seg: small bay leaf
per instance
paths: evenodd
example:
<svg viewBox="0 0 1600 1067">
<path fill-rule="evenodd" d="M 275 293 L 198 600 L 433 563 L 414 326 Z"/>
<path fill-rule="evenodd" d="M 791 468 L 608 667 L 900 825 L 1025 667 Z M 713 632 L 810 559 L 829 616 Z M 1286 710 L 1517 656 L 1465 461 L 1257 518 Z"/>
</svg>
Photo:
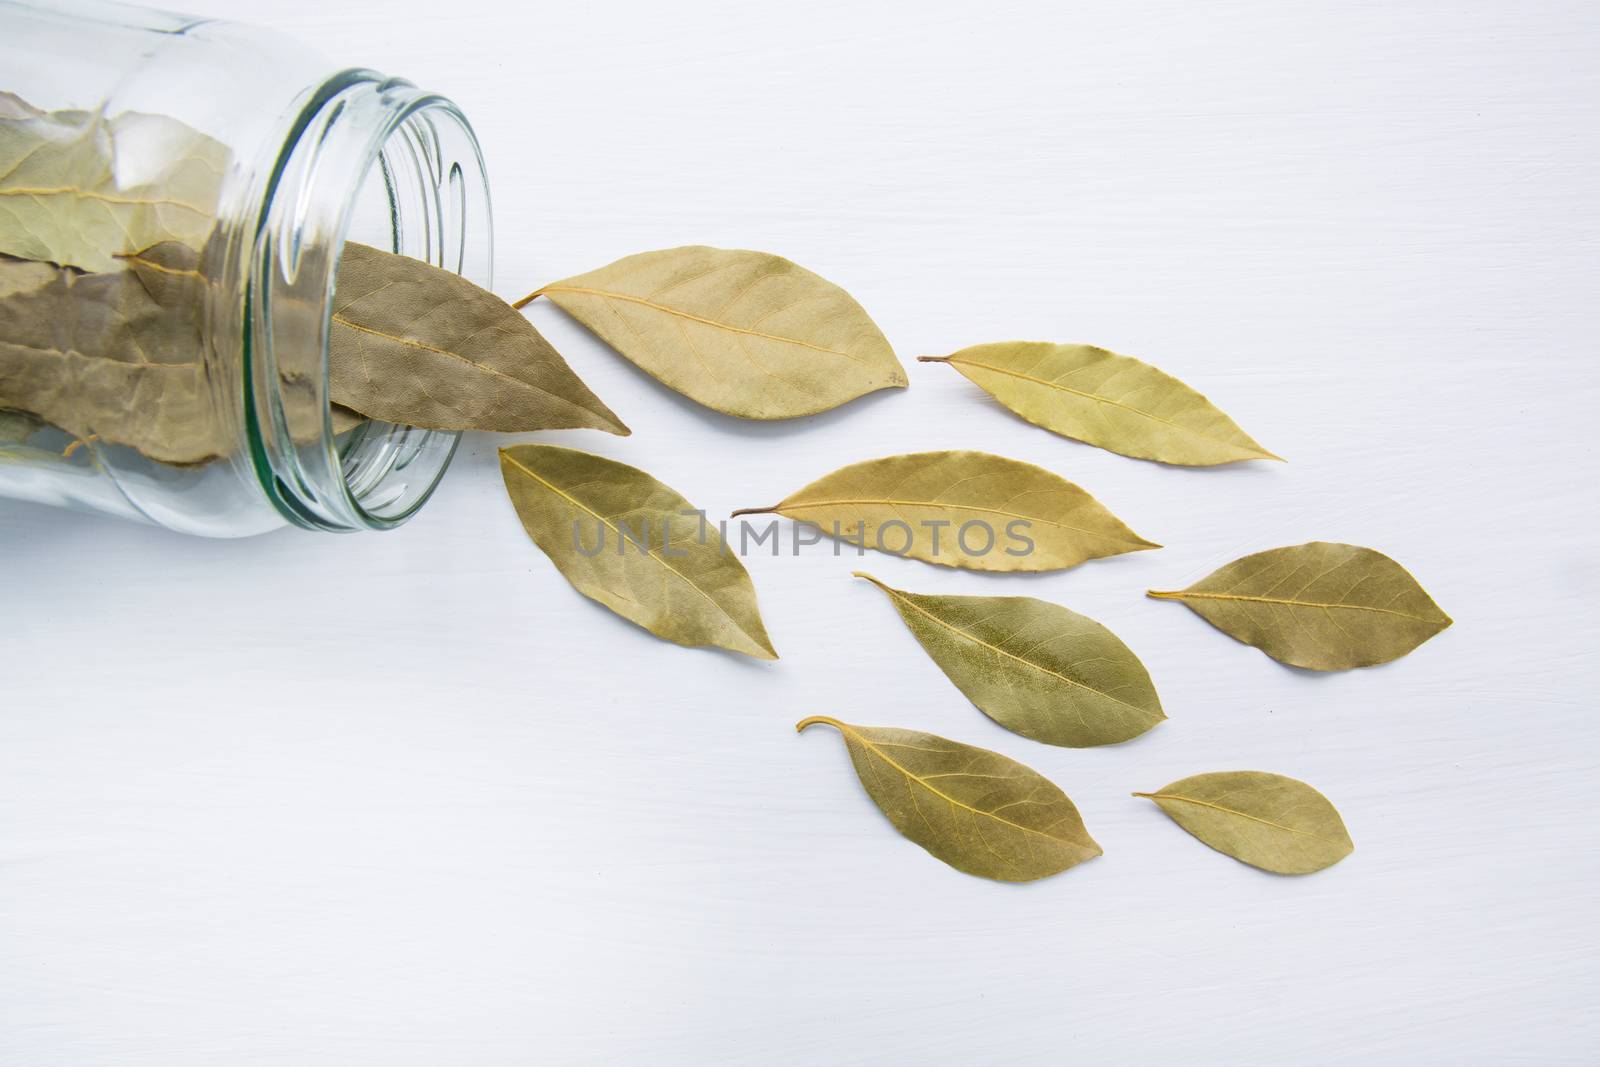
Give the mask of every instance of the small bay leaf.
<svg viewBox="0 0 1600 1067">
<path fill-rule="evenodd" d="M 456 274 L 421 261 L 351 242 L 345 245 L 339 269 L 329 346 L 329 390 L 335 401 L 374 419 L 431 429 L 516 432 L 568 428 L 594 428 L 625 436 L 630 431 L 586 386 L 528 320 L 495 295 Z"/>
<path fill-rule="evenodd" d="M 1350 854 L 1355 847 L 1338 812 L 1327 798 L 1306 783 L 1280 775 L 1255 770 L 1200 774 L 1179 780 L 1156 792 L 1132 794 L 1152 800 L 1181 827 L 1208 846 L 1252 866 L 1278 874 L 1308 874 L 1331 866 Z"/>
<path fill-rule="evenodd" d="M 858 776 L 870 797 L 903 835 L 945 863 L 965 873 L 1001 881 L 1026 882 L 1053 875 L 1103 853 L 1090 836 L 1075 805 L 1057 786 L 1031 769 L 997 753 L 913 730 L 851 725 L 826 716 L 814 716 L 797 723 L 797 731 L 821 722 L 840 731 Z"/>
<path fill-rule="evenodd" d="M 1099 623 L 1059 605 L 1028 597 L 926 595 L 896 590 L 868 574 L 856 573 L 885 592 L 908 628 L 943 672 L 979 709 L 1002 726 L 1028 738 L 1050 744 L 1081 747 L 1120 743 L 1142 734 L 1165 718 L 1155 689 L 1143 664 L 1121 640 Z"/>
<path fill-rule="evenodd" d="M 1253 459 L 1280 459 L 1260 446 L 1205 397 L 1177 379 L 1141 361 L 1090 345 L 1035 342 L 1004 342 L 971 346 L 946 357 L 918 357 L 923 362 L 946 362 L 1024 419 L 1054 432 L 1128 456 L 1178 465 L 1207 466 Z"/>
<path fill-rule="evenodd" d="M 516 306 L 543 295 L 639 367 L 673 389 L 714 410 L 743 418 L 771 420 L 815 414 L 875 390 L 905 387 L 907 379 L 888 342 L 860 305 L 840 287 L 781 257 L 759 252 L 691 246 L 631 255 L 602 268 L 545 286 Z"/>
<path fill-rule="evenodd" d="M 1147 593 L 1153 598 L 1179 600 L 1223 632 L 1291 666 L 1324 671 L 1370 666 L 1397 660 L 1453 623 L 1401 564 L 1375 550 L 1346 544 L 1315 542 L 1252 554 L 1228 564 L 1183 590 Z"/>
<path fill-rule="evenodd" d="M 832 472 L 770 507 L 742 509 L 733 515 L 775 513 L 816 524 L 828 536 L 941 565 L 989 571 L 1048 571 L 1068 568 L 1090 559 L 1161 547 L 1135 534 L 1085 490 L 1045 469 L 1008 458 L 976 451 L 938 451 L 893 456 L 856 463 Z"/>
<path fill-rule="evenodd" d="M 557 446 L 519 445 L 500 450 L 501 467 L 508 493 L 526 532 L 579 592 L 659 636 L 684 646 L 717 646 L 762 659 L 777 658 L 760 617 L 754 586 L 740 562 L 726 549 L 714 525 L 699 521 L 693 504 L 644 471 L 605 458 Z"/>
</svg>

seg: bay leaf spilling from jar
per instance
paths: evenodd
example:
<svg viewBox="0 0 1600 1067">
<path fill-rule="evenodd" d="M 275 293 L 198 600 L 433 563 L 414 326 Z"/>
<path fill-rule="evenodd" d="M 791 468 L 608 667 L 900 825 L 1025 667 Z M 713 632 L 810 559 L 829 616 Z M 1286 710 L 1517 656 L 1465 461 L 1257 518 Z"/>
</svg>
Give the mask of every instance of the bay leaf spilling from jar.
<svg viewBox="0 0 1600 1067">
<path fill-rule="evenodd" d="M 77 437 L 130 447 L 156 462 L 191 466 L 223 456 L 234 447 L 231 386 L 208 361 L 203 312 L 210 283 L 202 265 L 212 258 L 217 204 L 232 160 L 226 146 L 168 117 L 126 111 L 114 117 L 83 111 L 46 112 L 9 93 L 0 92 L 0 408 L 29 415 Z M 547 341 L 510 305 L 465 279 L 424 262 L 350 242 L 343 251 L 328 332 L 328 404 L 308 375 L 287 374 L 279 381 L 285 416 L 295 441 L 313 441 L 322 432 L 325 406 L 333 433 L 344 432 L 367 418 L 430 429 L 518 431 L 588 427 L 625 435 L 630 431 L 583 383 Z"/>
</svg>

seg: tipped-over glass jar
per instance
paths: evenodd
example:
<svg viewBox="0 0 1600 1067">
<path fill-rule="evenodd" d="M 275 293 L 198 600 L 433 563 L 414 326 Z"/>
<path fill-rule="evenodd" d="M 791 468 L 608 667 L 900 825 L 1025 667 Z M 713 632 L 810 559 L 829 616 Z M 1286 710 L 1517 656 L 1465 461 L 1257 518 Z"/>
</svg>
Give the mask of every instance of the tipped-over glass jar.
<svg viewBox="0 0 1600 1067">
<path fill-rule="evenodd" d="M 451 101 L 365 69 L 334 72 L 299 44 L 257 29 L 116 5 L 53 0 L 47 5 L 0 3 L 0 496 L 115 513 L 196 535 L 241 536 L 291 524 L 330 532 L 388 528 L 403 522 L 425 502 L 451 458 L 458 435 L 364 420 L 329 400 L 327 361 L 338 259 L 347 238 L 444 266 L 487 288 L 491 284 L 492 226 L 486 176 L 474 132 Z"/>
</svg>

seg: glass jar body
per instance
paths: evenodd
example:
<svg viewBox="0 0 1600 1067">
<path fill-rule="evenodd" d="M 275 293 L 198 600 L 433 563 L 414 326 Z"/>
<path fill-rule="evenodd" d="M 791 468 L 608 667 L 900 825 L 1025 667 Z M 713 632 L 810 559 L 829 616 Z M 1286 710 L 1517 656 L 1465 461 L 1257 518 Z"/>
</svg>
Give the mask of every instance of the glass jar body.
<svg viewBox="0 0 1600 1067">
<path fill-rule="evenodd" d="M 470 126 L 449 101 L 369 71 L 332 72 L 313 52 L 262 30 L 113 5 L 53 2 L 50 7 L 0 4 L 0 328 L 0 496 L 125 515 L 193 534 L 239 537 L 290 523 L 323 530 L 375 529 L 402 523 L 424 502 L 449 461 L 457 435 L 365 421 L 328 396 L 327 355 L 339 254 L 347 237 L 446 267 L 486 287 L 491 283 L 492 235 L 486 176 Z"/>
</svg>

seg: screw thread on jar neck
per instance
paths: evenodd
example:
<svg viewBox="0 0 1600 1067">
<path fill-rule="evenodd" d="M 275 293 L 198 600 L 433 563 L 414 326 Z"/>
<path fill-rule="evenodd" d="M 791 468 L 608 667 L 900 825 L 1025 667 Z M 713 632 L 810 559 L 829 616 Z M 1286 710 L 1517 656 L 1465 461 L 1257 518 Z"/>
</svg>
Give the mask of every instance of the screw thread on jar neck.
<svg viewBox="0 0 1600 1067">
<path fill-rule="evenodd" d="M 347 237 L 459 272 L 486 289 L 492 282 L 492 228 L 486 172 L 468 121 L 448 100 L 370 71 L 352 70 L 334 76 L 316 90 L 302 109 L 266 179 L 256 231 L 246 237 L 243 424 L 254 473 L 267 497 L 289 521 L 306 528 L 335 531 L 393 528 L 420 509 L 441 478 L 459 440 L 457 433 L 366 422 L 338 436 L 328 390 L 328 356 L 339 254 Z"/>
</svg>

